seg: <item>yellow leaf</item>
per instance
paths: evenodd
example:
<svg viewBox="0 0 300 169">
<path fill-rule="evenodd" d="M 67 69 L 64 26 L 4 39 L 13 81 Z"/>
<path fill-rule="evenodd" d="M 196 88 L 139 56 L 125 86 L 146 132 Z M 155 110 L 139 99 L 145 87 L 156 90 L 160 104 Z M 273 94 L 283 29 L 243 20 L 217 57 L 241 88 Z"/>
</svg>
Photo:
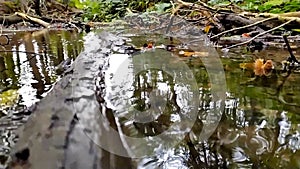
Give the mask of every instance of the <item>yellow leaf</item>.
<svg viewBox="0 0 300 169">
<path fill-rule="evenodd" d="M 204 27 L 204 32 L 207 33 L 208 33 L 211 28 L 211 27 L 212 26 L 208 25 Z"/>
<path fill-rule="evenodd" d="M 202 57 L 208 56 L 208 52 L 199 52 L 195 51 L 197 52 L 191 51 L 179 51 L 179 53 L 177 53 L 181 56 L 186 57 L 192 57 L 192 56 L 197 57 L 201 57 L 204 56 Z"/>
<path fill-rule="evenodd" d="M 0 94 L 0 106 L 2 107 L 6 106 L 9 107 L 16 103 L 18 101 L 19 97 L 18 90 L 14 89 L 10 89 L 10 90 L 5 91 Z"/>
<path fill-rule="evenodd" d="M 240 63 L 239 66 L 241 69 L 252 70 L 254 69 L 254 63 Z"/>
</svg>

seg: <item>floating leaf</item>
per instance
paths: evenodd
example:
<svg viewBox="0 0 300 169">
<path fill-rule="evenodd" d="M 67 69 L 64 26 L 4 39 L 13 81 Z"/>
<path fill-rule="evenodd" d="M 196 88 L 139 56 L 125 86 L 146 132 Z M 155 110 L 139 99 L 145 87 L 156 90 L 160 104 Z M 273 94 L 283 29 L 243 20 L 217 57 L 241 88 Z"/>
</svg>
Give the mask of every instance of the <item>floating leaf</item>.
<svg viewBox="0 0 300 169">
<path fill-rule="evenodd" d="M 204 32 L 207 33 L 208 33 L 211 28 L 211 27 L 212 26 L 208 25 L 204 27 Z"/>
<path fill-rule="evenodd" d="M 206 52 L 196 52 L 198 51 L 194 52 L 195 51 L 192 52 L 188 51 L 184 51 L 180 50 L 178 54 L 181 56 L 186 57 L 193 57 L 191 56 L 196 57 L 203 57 L 208 56 L 208 53 Z"/>
<path fill-rule="evenodd" d="M 254 63 L 240 63 L 239 66 L 241 69 L 252 70 L 254 69 Z"/>
<path fill-rule="evenodd" d="M 3 107 L 10 107 L 16 103 L 18 101 L 19 97 L 18 90 L 14 89 L 10 89 L 10 90 L 5 91 L 0 94 L 0 106 Z"/>
</svg>

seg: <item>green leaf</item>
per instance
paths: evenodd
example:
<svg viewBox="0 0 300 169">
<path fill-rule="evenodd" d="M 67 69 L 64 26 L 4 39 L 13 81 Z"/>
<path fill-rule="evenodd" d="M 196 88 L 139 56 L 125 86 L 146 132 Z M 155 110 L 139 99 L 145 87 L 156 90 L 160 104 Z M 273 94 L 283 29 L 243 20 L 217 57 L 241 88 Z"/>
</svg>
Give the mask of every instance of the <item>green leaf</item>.
<svg viewBox="0 0 300 169">
<path fill-rule="evenodd" d="M 83 9 L 84 8 L 84 4 L 81 2 L 79 1 L 81 0 L 71 0 L 70 2 L 70 6 L 75 7 L 79 9 Z"/>
<path fill-rule="evenodd" d="M 300 34 L 300 29 L 292 29 L 292 31 L 299 32 Z"/>
<path fill-rule="evenodd" d="M 289 2 L 285 0 L 270 0 L 266 2 L 262 5 L 267 6 L 277 6 L 282 4 L 286 2 Z"/>
</svg>

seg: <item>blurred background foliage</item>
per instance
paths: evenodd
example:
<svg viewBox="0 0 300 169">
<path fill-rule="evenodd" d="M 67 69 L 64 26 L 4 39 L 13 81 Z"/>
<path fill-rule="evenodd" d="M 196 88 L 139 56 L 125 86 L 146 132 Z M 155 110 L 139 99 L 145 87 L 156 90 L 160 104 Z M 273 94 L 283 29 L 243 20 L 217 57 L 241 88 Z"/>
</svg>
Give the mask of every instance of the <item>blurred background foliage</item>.
<svg viewBox="0 0 300 169">
<path fill-rule="evenodd" d="M 211 5 L 229 5 L 227 4 L 233 3 L 237 5 L 242 9 L 247 11 L 256 12 L 262 12 L 279 13 L 292 12 L 299 11 L 300 9 L 300 0 L 211 0 L 207 2 Z"/>
<path fill-rule="evenodd" d="M 142 0 L 138 1 L 128 0 L 88 0 L 84 1 L 78 0 L 72 0 L 69 2 L 69 6 L 84 10 L 84 14 L 82 16 L 83 20 L 86 21 L 101 21 L 108 22 L 114 19 L 117 19 L 123 17 L 127 14 L 131 13 L 132 12 L 152 12 L 161 13 L 166 12 L 171 8 L 171 4 L 169 0 Z"/>
<path fill-rule="evenodd" d="M 108 22 L 114 19 L 120 18 L 132 12 L 154 12 L 158 13 L 169 12 L 172 6 L 170 0 L 140 0 L 138 1 L 132 0 L 75 0 L 69 0 L 69 6 L 84 10 L 82 17 L 84 21 L 97 21 Z M 202 1 L 212 6 L 225 6 L 233 3 L 238 6 L 243 10 L 253 12 L 260 12 L 281 13 L 299 11 L 300 9 L 300 0 L 204 0 Z M 186 2 L 190 2 L 197 3 L 199 0 L 185 0 Z"/>
</svg>

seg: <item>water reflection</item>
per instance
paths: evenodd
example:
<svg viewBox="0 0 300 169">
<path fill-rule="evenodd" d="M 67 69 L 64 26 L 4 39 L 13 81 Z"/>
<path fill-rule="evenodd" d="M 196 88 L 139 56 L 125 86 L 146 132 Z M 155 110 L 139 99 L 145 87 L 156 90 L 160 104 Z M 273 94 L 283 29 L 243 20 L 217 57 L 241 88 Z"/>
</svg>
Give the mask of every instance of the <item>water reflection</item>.
<svg viewBox="0 0 300 169">
<path fill-rule="evenodd" d="M 109 63 L 110 67 L 105 73 L 106 95 L 105 97 L 108 108 L 113 109 L 115 117 L 119 119 L 123 126 L 125 136 L 124 137 L 131 149 L 133 156 L 138 157 L 144 156 L 147 154 L 153 154 L 153 151 L 161 151 L 161 148 L 166 150 L 179 142 L 192 126 L 196 115 L 198 99 L 197 93 L 198 91 L 195 80 L 191 77 L 193 72 L 183 71 L 185 66 L 188 68 L 185 64 L 180 63 L 177 58 L 173 56 L 168 52 L 158 49 L 155 51 L 150 51 L 131 57 L 127 55 L 116 54 L 109 57 Z M 174 66 L 179 71 L 174 71 Z"/>
<path fill-rule="evenodd" d="M 186 134 L 182 141 L 175 146 L 159 146 L 168 137 L 163 138 L 160 142 L 155 140 L 151 146 L 140 149 L 151 152 L 155 151 L 157 155 L 139 159 L 134 159 L 137 163 L 137 168 L 191 168 L 300 168 L 299 158 L 300 138 L 299 133 L 300 115 L 299 117 L 300 108 L 299 104 L 300 94 L 299 86 L 300 80 L 299 72 L 292 72 L 288 76 L 280 71 L 275 72 L 269 77 L 254 77 L 253 72 L 240 69 L 239 63 L 249 61 L 254 55 L 245 55 L 242 59 L 238 52 L 228 53 L 228 58 L 222 58 L 226 75 L 227 87 L 227 98 L 219 103 L 225 105 L 225 109 L 222 113 L 222 119 L 214 133 L 208 140 L 202 141 L 199 138 L 208 111 L 213 108 L 210 79 L 204 66 L 199 58 L 181 59 L 189 66 L 195 77 L 199 88 L 199 107 L 196 120 L 190 133 L 178 127 L 176 132 Z M 173 76 L 158 69 L 146 69 L 133 76 L 133 59 L 124 55 L 113 55 L 110 61 L 119 63 L 111 64 L 106 74 L 106 106 L 114 110 L 114 116 L 118 118 L 117 122 L 125 135 L 137 138 L 145 137 L 149 139 L 165 131 L 173 124 L 192 117 L 184 116 L 178 112 L 183 110 L 188 112 L 180 101 L 180 97 L 185 98 L 183 94 L 189 87 L 177 87 Z M 68 57 L 74 58 L 81 51 L 81 43 L 77 43 L 78 36 L 69 32 L 46 32 L 35 33 L 19 33 L 15 35 L 10 35 L 12 45 L 5 46 L 5 50 L 15 50 L 33 52 L 29 53 L 12 52 L 0 53 L 0 67 L 1 89 L 4 91 L 12 89 L 17 89 L 20 95 L 17 106 L 13 106 L 10 110 L 2 110 L 3 114 L 0 120 L 1 143 L 0 152 L 4 154 L 8 153 L 16 138 L 13 131 L 26 120 L 24 113 L 18 114 L 16 110 L 25 109 L 45 95 L 51 88 L 53 84 L 59 77 L 55 72 L 55 67 Z M 140 112 L 122 110 L 122 107 L 130 105 L 137 110 L 141 111 L 153 108 L 145 119 L 139 119 Z M 114 74 L 119 67 L 121 63 L 125 69 L 118 70 L 123 73 L 120 77 Z M 279 63 L 283 59 L 274 54 L 274 63 Z M 5 161 L 6 156 L 0 156 L 0 162 Z M 105 164 L 110 163 L 110 159 L 103 158 Z M 137 142 L 135 149 L 139 149 L 142 144 Z M 114 84 L 113 78 L 121 80 Z M 134 122 L 135 118 L 142 122 Z M 165 105 L 164 109 L 159 105 Z"/>
<path fill-rule="evenodd" d="M 3 47 L 5 52 L 1 52 L 0 66 L 1 72 L 1 89 L 6 90 L 12 88 L 19 88 L 19 93 L 21 96 L 20 104 L 30 106 L 41 98 L 51 89 L 51 85 L 59 78 L 55 72 L 55 66 L 56 66 L 67 58 L 75 58 L 82 49 L 82 44 L 80 40 L 80 36 L 69 31 L 56 31 L 42 30 L 37 32 L 28 32 L 8 33 L 11 40 L 9 44 Z"/>
<path fill-rule="evenodd" d="M 9 39 L 9 43 L 1 47 L 0 52 L 0 89 L 1 93 L 0 122 L 0 135 L 1 139 L 0 144 L 0 154 L 7 154 L 14 143 L 16 138 L 14 131 L 25 122 L 31 112 L 30 107 L 31 106 L 45 96 L 51 89 L 53 85 L 60 77 L 56 72 L 57 67 L 60 63 L 68 58 L 74 59 L 81 51 L 83 46 L 81 39 L 81 35 L 75 32 L 69 31 L 54 31 L 45 29 L 40 31 L 32 32 L 3 32 Z M 8 105 L 2 101 L 8 98 L 4 93 L 8 91 L 17 91 L 18 98 L 14 100 L 14 104 Z"/>
<path fill-rule="evenodd" d="M 209 167 L 224 166 L 238 168 L 244 167 L 249 168 L 275 168 L 279 166 L 286 168 L 298 168 L 300 164 L 296 164 L 294 160 L 288 161 L 279 157 L 282 156 L 292 157 L 293 160 L 299 155 L 297 147 L 299 138 L 298 135 L 298 127 L 294 128 L 290 126 L 298 126 L 299 120 L 290 117 L 298 117 L 299 105 L 281 101 L 279 97 L 287 98 L 289 94 L 284 91 L 285 88 L 293 88 L 297 83 L 287 80 L 282 84 L 283 78 L 280 72 L 274 72 L 272 77 L 265 78 L 265 77 L 253 79 L 253 73 L 241 70 L 238 66 L 234 67 L 239 61 L 228 59 L 223 59 L 223 63 L 230 66 L 231 70 L 226 72 L 227 83 L 228 87 L 227 100 L 225 101 L 226 107 L 221 121 L 214 135 L 207 141 L 211 150 L 210 155 L 207 162 Z M 296 73 L 292 73 L 290 77 L 299 79 Z M 296 95 L 300 90 L 293 90 L 291 95 Z M 195 145 L 199 145 L 196 140 Z M 204 150 L 202 146 L 199 150 Z M 299 99 L 299 96 L 293 99 Z"/>
<path fill-rule="evenodd" d="M 300 78 L 299 74 L 295 72 L 291 72 L 288 76 L 277 67 L 278 71 L 274 71 L 270 77 L 255 77 L 253 72 L 242 70 L 239 66 L 240 63 L 247 62 L 252 55 L 251 54 L 245 55 L 242 59 L 236 56 L 236 53 L 229 53 L 227 58 L 222 59 L 226 73 L 227 88 L 226 99 L 221 104 L 225 104 L 225 109 L 222 113 L 222 119 L 212 136 L 207 141 L 201 141 L 199 137 L 208 111 L 215 107 L 211 107 L 212 103 L 209 77 L 204 66 L 199 58 L 183 59 L 193 72 L 199 88 L 200 100 L 200 106 L 197 119 L 192 129 L 180 144 L 166 150 L 164 146 L 157 146 L 153 151 L 157 152 L 156 156 L 147 157 L 136 161 L 138 164 L 138 168 L 175 168 L 179 166 L 183 168 L 294 168 L 299 168 L 300 164 L 297 160 L 299 156 L 300 141 L 299 132 L 300 117 L 297 112 L 300 112 L 299 99 L 300 94 L 299 86 Z M 129 91 L 118 92 L 117 96 L 130 96 L 131 104 L 141 111 L 149 109 L 150 105 L 155 103 L 149 102 L 150 92 L 155 88 L 167 89 L 168 96 L 172 95 L 175 96 L 178 92 L 170 87 L 170 79 L 158 70 L 150 70 L 150 69 L 130 78 L 131 87 Z M 173 103 L 163 113 L 159 107 L 152 113 L 151 119 L 155 119 L 153 122 L 143 123 L 132 122 L 130 118 L 120 120 L 121 125 L 125 134 L 132 136 L 140 135 L 150 138 L 164 131 L 157 129 L 162 126 L 164 130 L 173 123 L 172 119 L 176 119 L 180 122 L 181 118 L 176 118 L 176 112 L 181 109 L 176 99 L 175 100 L 170 97 L 164 97 L 168 103 Z M 132 116 L 129 111 L 120 113 L 124 117 Z M 107 96 L 106 100 L 109 105 L 115 98 Z M 126 66 L 127 70 L 122 70 L 133 73 L 132 67 Z M 279 62 L 283 59 L 276 56 L 273 62 Z M 114 89 L 123 87 L 116 85 L 122 83 L 115 83 Z M 124 100 L 118 100 L 121 107 Z M 119 118 L 120 112 L 117 111 L 115 115 Z M 157 99 L 158 102 L 164 103 L 164 100 Z M 129 78 L 125 75 L 125 82 Z M 110 90 L 110 92 L 115 92 L 118 90 Z M 114 106 L 110 108 L 116 110 Z M 164 94 L 161 90 L 159 93 Z"/>
</svg>

